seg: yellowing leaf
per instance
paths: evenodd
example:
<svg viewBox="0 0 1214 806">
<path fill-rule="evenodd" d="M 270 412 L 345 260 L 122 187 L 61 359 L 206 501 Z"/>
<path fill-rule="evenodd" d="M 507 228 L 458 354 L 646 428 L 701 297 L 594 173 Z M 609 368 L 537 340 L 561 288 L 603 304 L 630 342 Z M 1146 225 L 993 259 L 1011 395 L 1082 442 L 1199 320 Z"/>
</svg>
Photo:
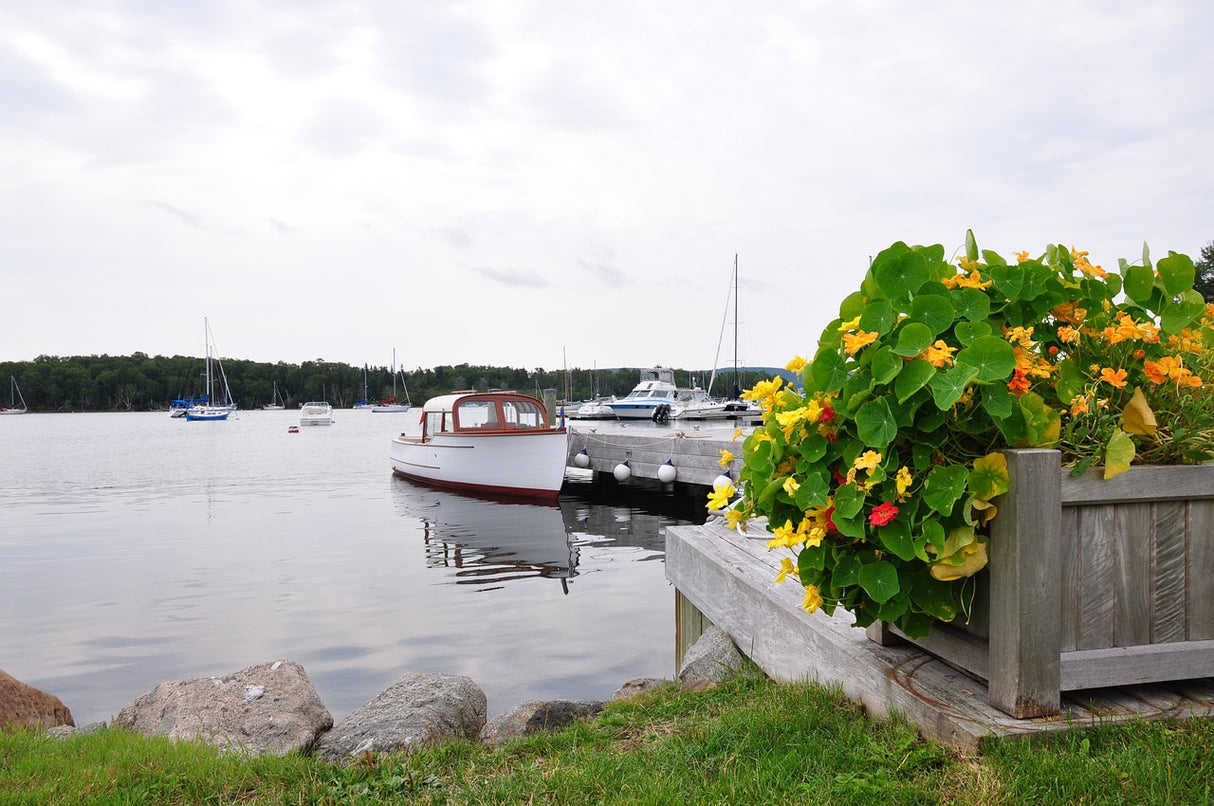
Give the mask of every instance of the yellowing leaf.
<svg viewBox="0 0 1214 806">
<path fill-rule="evenodd" d="M 1133 442 L 1125 431 L 1117 429 L 1108 442 L 1105 452 L 1105 463 L 1103 479 L 1107 480 L 1128 470 L 1136 453 L 1135 447 Z"/>
<path fill-rule="evenodd" d="M 950 581 L 971 576 L 979 571 L 987 565 L 988 560 L 985 543 L 977 542 L 964 549 L 960 556 L 961 562 L 956 565 L 946 562 L 937 563 L 931 566 L 930 572 L 933 577 L 942 581 Z"/>
<path fill-rule="evenodd" d="M 971 526 L 959 526 L 950 530 L 942 547 L 931 543 L 926 546 L 928 552 L 936 557 L 937 562 L 952 560 L 955 555 L 959 555 L 962 551 L 975 542 L 976 538 L 975 529 Z"/>
<path fill-rule="evenodd" d="M 997 513 L 997 507 L 988 501 L 977 498 L 972 498 L 970 504 L 973 515 L 973 519 L 979 527 L 984 526 L 994 519 Z"/>
<path fill-rule="evenodd" d="M 971 494 L 980 499 L 988 500 L 1008 491 L 1010 487 L 1010 478 L 1008 470 L 1006 457 L 1001 453 L 993 452 L 974 461 L 972 470 L 969 474 L 968 483 Z"/>
<path fill-rule="evenodd" d="M 1140 388 L 1136 386 L 1131 399 L 1122 414 L 1122 424 L 1124 431 L 1130 434 L 1137 434 L 1149 436 L 1155 435 L 1157 425 L 1155 416 L 1147 402 Z"/>
</svg>

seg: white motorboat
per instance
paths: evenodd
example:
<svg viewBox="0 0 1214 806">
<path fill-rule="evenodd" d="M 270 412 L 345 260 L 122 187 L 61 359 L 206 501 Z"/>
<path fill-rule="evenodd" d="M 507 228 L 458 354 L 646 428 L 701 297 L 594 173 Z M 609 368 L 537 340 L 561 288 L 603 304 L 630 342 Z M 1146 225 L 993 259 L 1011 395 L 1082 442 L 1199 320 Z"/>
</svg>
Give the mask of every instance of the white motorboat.
<svg viewBox="0 0 1214 806">
<path fill-rule="evenodd" d="M 678 402 L 679 390 L 674 381 L 674 370 L 666 367 L 656 367 L 641 371 L 640 381 L 626 397 L 607 403 L 619 419 L 661 419 L 672 410 Z"/>
<path fill-rule="evenodd" d="M 313 401 L 304 403 L 301 409 L 300 420 L 300 426 L 310 426 L 331 425 L 333 421 L 332 414 L 333 408 L 331 404 L 325 401 Z"/>
<path fill-rule="evenodd" d="M 17 415 L 27 413 L 27 407 L 14 375 L 10 375 L 10 382 L 11 388 L 10 392 L 11 400 L 11 404 L 7 406 L 0 405 L 0 415 Z"/>
<path fill-rule="evenodd" d="M 600 397 L 584 402 L 576 409 L 568 414 L 571 419 L 588 420 L 616 419 L 616 413 L 609 405 L 617 399 L 613 396 L 604 398 Z"/>
<path fill-rule="evenodd" d="M 420 417 L 389 444 L 389 459 L 395 475 L 448 488 L 522 498 L 549 500 L 556 498 L 563 483 L 567 454 L 567 429 L 551 425 L 546 408 L 538 399 L 514 392 L 478 392 L 467 390 L 432 398 L 425 403 Z"/>
</svg>

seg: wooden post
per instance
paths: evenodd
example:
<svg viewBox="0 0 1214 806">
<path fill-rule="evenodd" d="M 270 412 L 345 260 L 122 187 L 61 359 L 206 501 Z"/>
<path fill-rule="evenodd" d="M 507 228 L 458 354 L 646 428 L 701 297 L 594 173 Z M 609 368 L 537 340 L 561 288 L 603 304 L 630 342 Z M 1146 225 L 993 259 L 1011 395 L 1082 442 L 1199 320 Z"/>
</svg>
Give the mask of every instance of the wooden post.
<svg viewBox="0 0 1214 806">
<path fill-rule="evenodd" d="M 1060 711 L 1061 599 L 1061 460 L 1058 451 L 1037 449 L 1005 450 L 1010 478 L 1010 493 L 1002 498 L 997 516 L 993 519 L 989 547 L 990 573 L 989 692 L 991 704 L 1017 719 L 1055 714 Z"/>
<path fill-rule="evenodd" d="M 675 641 L 675 677 L 679 673 L 686 653 L 712 623 L 704 615 L 680 590 L 675 588 L 675 626 L 676 630 Z"/>
</svg>

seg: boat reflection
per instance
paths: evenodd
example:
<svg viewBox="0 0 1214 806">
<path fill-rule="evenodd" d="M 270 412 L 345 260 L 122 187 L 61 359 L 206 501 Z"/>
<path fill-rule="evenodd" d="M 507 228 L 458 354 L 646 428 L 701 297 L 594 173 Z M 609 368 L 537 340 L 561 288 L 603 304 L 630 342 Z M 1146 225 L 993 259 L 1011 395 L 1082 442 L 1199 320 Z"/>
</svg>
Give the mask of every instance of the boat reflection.
<svg viewBox="0 0 1214 806">
<path fill-rule="evenodd" d="M 399 509 L 420 521 L 427 567 L 453 569 L 454 583 L 474 586 L 483 590 L 494 590 L 510 582 L 524 579 L 543 578 L 559 580 L 563 592 L 567 594 L 569 581 L 577 574 L 578 550 L 565 526 L 561 508 L 556 505 L 479 496 L 434 488 L 395 477 L 393 483 Z"/>
</svg>

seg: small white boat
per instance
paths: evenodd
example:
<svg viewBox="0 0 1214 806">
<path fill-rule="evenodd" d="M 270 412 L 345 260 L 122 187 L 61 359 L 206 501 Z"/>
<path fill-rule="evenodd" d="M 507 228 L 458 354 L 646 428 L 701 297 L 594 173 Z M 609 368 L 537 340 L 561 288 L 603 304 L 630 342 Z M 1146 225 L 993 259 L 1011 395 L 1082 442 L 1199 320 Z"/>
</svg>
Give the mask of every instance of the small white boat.
<svg viewBox="0 0 1214 806">
<path fill-rule="evenodd" d="M 679 390 L 674 381 L 674 370 L 666 367 L 656 367 L 641 371 L 640 381 L 626 397 L 607 403 L 619 419 L 662 419 L 663 413 L 668 414 L 678 402 Z"/>
<path fill-rule="evenodd" d="M 412 428 L 393 439 L 388 449 L 392 471 L 401 477 L 454 489 L 541 500 L 555 499 L 563 484 L 567 453 L 567 429 L 550 425 L 546 408 L 538 399 L 515 392 L 478 392 L 467 390 L 428 399 Z"/>
<path fill-rule="evenodd" d="M 9 406 L 0 405 L 0 415 L 17 415 L 27 413 L 27 407 L 14 375 L 10 375 L 10 382 L 11 388 L 10 392 L 11 402 Z"/>
<path fill-rule="evenodd" d="M 300 420 L 300 426 L 312 426 L 331 425 L 333 421 L 332 416 L 333 407 L 330 403 L 323 401 L 305 402 L 301 409 Z"/>
<path fill-rule="evenodd" d="M 617 400 L 614 396 L 603 398 L 597 398 L 584 402 L 568 415 L 572 419 L 589 420 L 617 419 L 616 413 L 609 405 Z"/>
<path fill-rule="evenodd" d="M 369 407 L 372 413 L 405 412 L 411 410 L 411 402 L 408 402 L 408 392 L 402 380 L 402 388 L 404 388 L 407 402 L 401 404 L 398 400 L 396 388 L 396 382 L 398 374 L 395 361 L 396 357 L 396 353 L 394 348 L 393 353 L 392 375 L 393 381 L 393 394 L 391 398 L 378 401 Z"/>
<path fill-rule="evenodd" d="M 263 410 L 284 410 L 285 406 L 283 401 L 277 389 L 276 380 L 273 384 L 272 402 L 262 406 Z"/>
</svg>

